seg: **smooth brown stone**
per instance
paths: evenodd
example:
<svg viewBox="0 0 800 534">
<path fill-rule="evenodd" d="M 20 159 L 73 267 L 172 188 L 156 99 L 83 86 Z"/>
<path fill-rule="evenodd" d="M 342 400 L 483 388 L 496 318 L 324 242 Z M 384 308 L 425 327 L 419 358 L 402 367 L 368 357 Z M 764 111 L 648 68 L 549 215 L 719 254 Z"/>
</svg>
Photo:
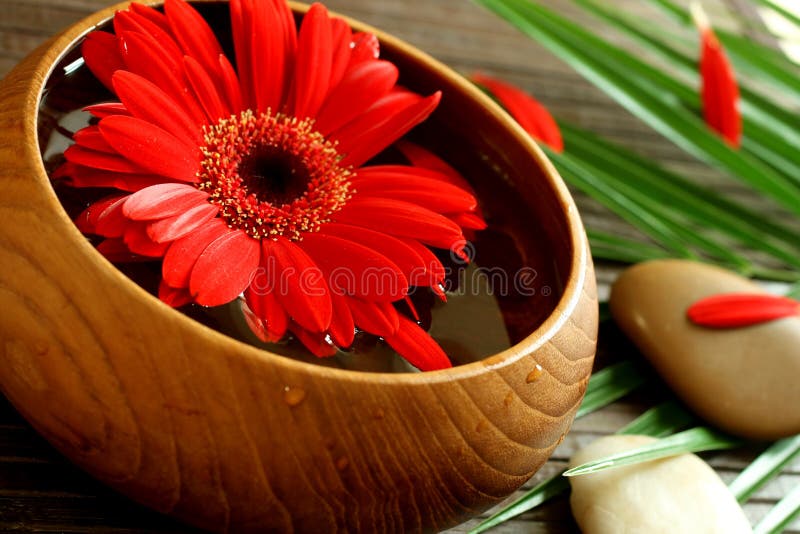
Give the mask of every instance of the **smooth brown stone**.
<svg viewBox="0 0 800 534">
<path fill-rule="evenodd" d="M 632 340 L 679 397 L 700 416 L 722 429 L 740 436 L 759 439 L 774 439 L 800 433 L 800 318 L 786 318 L 758 325 L 734 329 L 709 329 L 692 324 L 686 317 L 686 309 L 697 300 L 714 294 L 739 292 L 765 293 L 757 284 L 726 270 L 699 263 L 681 260 L 660 260 L 637 265 L 624 272 L 613 286 L 610 301 L 611 312 L 618 325 Z"/>
</svg>

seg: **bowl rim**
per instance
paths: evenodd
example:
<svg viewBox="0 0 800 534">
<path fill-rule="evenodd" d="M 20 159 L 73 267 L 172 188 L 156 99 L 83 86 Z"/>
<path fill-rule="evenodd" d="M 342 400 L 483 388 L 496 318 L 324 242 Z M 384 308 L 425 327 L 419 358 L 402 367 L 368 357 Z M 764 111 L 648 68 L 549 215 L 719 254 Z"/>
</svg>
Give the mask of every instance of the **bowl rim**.
<svg viewBox="0 0 800 534">
<path fill-rule="evenodd" d="M 434 70 L 456 88 L 478 103 L 503 128 L 510 131 L 514 138 L 539 166 L 561 207 L 560 212 L 566 219 L 572 252 L 568 275 L 559 301 L 544 321 L 522 340 L 508 348 L 479 360 L 445 369 L 425 372 L 372 372 L 335 368 L 299 361 L 247 344 L 200 323 L 165 304 L 125 275 L 90 244 L 65 212 L 52 187 L 42 161 L 37 132 L 39 106 L 46 84 L 56 66 L 81 38 L 107 22 L 119 10 L 127 8 L 131 2 L 122 2 L 97 11 L 72 25 L 45 43 L 40 49 L 50 52 L 37 59 L 34 69 L 41 76 L 34 76 L 25 87 L 25 108 L 20 116 L 24 134 L 17 141 L 32 171 L 32 187 L 41 188 L 46 194 L 43 200 L 65 245 L 82 248 L 97 267 L 111 272 L 117 282 L 147 301 L 154 314 L 172 314 L 179 325 L 202 336 L 215 345 L 228 348 L 226 356 L 250 358 L 316 375 L 320 378 L 387 384 L 429 384 L 466 379 L 484 372 L 509 366 L 535 351 L 551 340 L 570 318 L 578 305 L 587 282 L 589 257 L 588 244 L 578 210 L 570 193 L 555 167 L 529 135 L 492 99 L 454 70 L 422 51 L 400 39 L 360 21 L 333 11 L 331 15 L 342 19 L 354 29 L 375 34 L 383 48 L 391 49 L 393 53 L 411 57 L 425 69 Z M 294 12 L 304 14 L 311 6 L 290 0 L 289 5 Z M 145 5 L 162 6 L 164 1 L 148 0 Z M 215 2 L 220 0 L 193 0 L 193 3 Z"/>
</svg>

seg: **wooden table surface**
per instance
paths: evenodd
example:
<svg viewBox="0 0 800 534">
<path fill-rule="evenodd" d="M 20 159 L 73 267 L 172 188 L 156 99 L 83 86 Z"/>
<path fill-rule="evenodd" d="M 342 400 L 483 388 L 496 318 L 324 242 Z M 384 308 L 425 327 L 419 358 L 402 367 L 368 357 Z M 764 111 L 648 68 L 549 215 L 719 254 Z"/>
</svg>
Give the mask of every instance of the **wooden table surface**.
<svg viewBox="0 0 800 534">
<path fill-rule="evenodd" d="M 753 199 L 751 193 L 693 160 L 635 119 L 554 57 L 492 15 L 466 0 L 327 0 L 329 8 L 373 24 L 410 42 L 465 74 L 479 70 L 509 79 L 536 94 L 556 115 L 631 146 L 638 151 L 762 209 L 776 209 L 771 203 Z M 58 455 L 0 396 L 0 531 L 36 532 L 193 532 L 184 526 L 148 510 L 103 487 Z M 0 77 L 10 70 L 23 56 L 48 37 L 91 12 L 112 3 L 107 0 L 0 0 Z M 636 394 L 575 422 L 573 429 L 551 459 L 526 487 L 562 469 L 572 452 L 601 435 L 612 433 L 658 401 L 666 392 L 648 391 L 646 396 Z M 566 499 L 562 498 L 498 527 L 495 532 L 577 532 Z M 763 29 L 749 0 L 704 0 L 704 5 L 717 22 L 756 37 L 763 36 Z M 756 494 L 744 508 L 753 523 L 800 481 L 800 465 L 796 465 Z M 585 196 L 575 195 L 587 226 L 632 236 L 638 234 Z M 601 326 L 599 363 L 636 353 L 610 322 Z M 739 452 L 708 455 L 704 456 L 728 482 L 752 459 L 754 452 Z M 605 0 L 629 12 L 640 13 L 655 21 L 660 15 L 640 0 Z M 602 292 L 613 279 L 618 269 L 600 264 L 598 274 Z M 547 3 L 565 12 L 575 13 L 568 0 L 551 0 Z M 478 523 L 476 519 L 452 530 L 459 533 Z M 800 532 L 800 522 L 794 523 L 792 532 Z"/>
</svg>

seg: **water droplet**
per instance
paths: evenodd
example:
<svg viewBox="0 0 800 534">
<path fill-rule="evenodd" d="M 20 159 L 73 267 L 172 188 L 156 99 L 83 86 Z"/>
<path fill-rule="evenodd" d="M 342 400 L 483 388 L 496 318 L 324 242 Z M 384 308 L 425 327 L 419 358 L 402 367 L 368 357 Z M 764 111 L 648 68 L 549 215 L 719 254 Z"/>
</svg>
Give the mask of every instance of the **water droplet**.
<svg viewBox="0 0 800 534">
<path fill-rule="evenodd" d="M 294 407 L 299 405 L 304 401 L 306 397 L 306 393 L 303 389 L 297 388 L 292 388 L 287 385 L 284 389 L 284 400 L 289 407 Z"/>
<path fill-rule="evenodd" d="M 513 391 L 509 391 L 507 395 L 505 396 L 504 400 L 504 404 L 507 408 L 508 407 L 513 403 L 514 397 L 514 393 Z"/>
<path fill-rule="evenodd" d="M 349 465 L 349 460 L 345 457 L 340 457 L 336 462 L 336 466 L 337 470 L 342 471 L 346 469 Z"/>
<path fill-rule="evenodd" d="M 535 368 L 529 373 L 526 379 L 526 383 L 532 383 L 536 381 L 540 378 L 543 373 L 543 369 L 541 365 L 536 364 Z"/>
<path fill-rule="evenodd" d="M 476 432 L 480 433 L 488 429 L 488 424 L 486 420 L 480 420 L 477 424 L 475 430 Z"/>
</svg>

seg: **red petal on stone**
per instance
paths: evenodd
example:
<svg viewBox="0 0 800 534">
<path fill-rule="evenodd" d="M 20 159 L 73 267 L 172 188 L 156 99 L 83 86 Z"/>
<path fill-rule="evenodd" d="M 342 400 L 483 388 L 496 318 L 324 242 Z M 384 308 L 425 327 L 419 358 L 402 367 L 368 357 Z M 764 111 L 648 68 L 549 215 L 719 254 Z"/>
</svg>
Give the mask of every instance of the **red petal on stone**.
<svg viewBox="0 0 800 534">
<path fill-rule="evenodd" d="M 164 6 L 166 16 L 173 34 L 180 45 L 185 55 L 193 58 L 199 62 L 206 71 L 216 77 L 219 57 L 223 52 L 214 33 L 201 15 L 187 3 L 181 0 L 166 0 Z"/>
<path fill-rule="evenodd" d="M 170 30 L 166 30 L 162 27 L 147 18 L 133 12 L 119 11 L 115 14 L 114 21 L 115 34 L 120 35 L 124 32 L 137 32 L 147 34 L 161 45 L 163 53 L 168 55 L 175 61 L 179 61 L 183 55 L 178 45 L 175 41 Z"/>
<path fill-rule="evenodd" d="M 336 130 L 363 113 L 393 88 L 397 81 L 399 72 L 393 64 L 387 61 L 369 61 L 361 63 L 347 72 L 339 85 L 330 93 L 320 111 L 316 123 L 316 129 L 324 135 Z"/>
<path fill-rule="evenodd" d="M 331 24 L 327 10 L 322 4 L 314 3 L 303 18 L 299 34 L 294 76 L 294 84 L 291 99 L 293 103 L 292 115 L 299 118 L 315 117 L 328 94 L 331 77 L 332 61 L 331 49 L 332 45 Z"/>
<path fill-rule="evenodd" d="M 754 325 L 786 317 L 800 315 L 800 303 L 790 298 L 761 294 L 721 294 L 702 299 L 692 305 L 687 311 L 687 316 L 693 323 L 710 328 L 733 328 Z"/>
<path fill-rule="evenodd" d="M 188 288 L 192 269 L 202 253 L 210 244 L 223 235 L 232 231 L 221 219 L 213 219 L 184 237 L 172 242 L 164 258 L 162 269 L 162 277 L 172 287 Z"/>
<path fill-rule="evenodd" d="M 251 51 L 253 85 L 258 111 L 265 112 L 269 109 L 274 110 L 280 109 L 283 102 L 286 70 L 285 38 L 279 30 L 281 26 L 280 15 L 269 2 L 256 2 L 253 6 L 253 11 L 251 23 L 252 40 Z"/>
<path fill-rule="evenodd" d="M 378 59 L 380 52 L 380 46 L 379 41 L 375 35 L 370 33 L 359 32 L 353 35 L 353 43 L 350 60 L 350 68 L 359 63 L 366 61 Z"/>
<path fill-rule="evenodd" d="M 310 332 L 305 329 L 296 323 L 292 323 L 289 328 L 295 335 L 311 353 L 320 358 L 333 356 L 337 353 L 337 348 L 328 342 L 324 333 Z"/>
<path fill-rule="evenodd" d="M 204 201 L 203 203 L 171 217 L 154 222 L 148 225 L 147 230 L 148 234 L 154 242 L 163 243 L 173 241 L 182 237 L 202 226 L 208 221 L 216 216 L 219 210 L 218 206 Z"/>
<path fill-rule="evenodd" d="M 86 64 L 98 80 L 111 90 L 113 90 L 113 86 L 111 80 L 115 71 L 125 68 L 125 62 L 117 47 L 117 38 L 113 35 L 109 33 L 100 31 L 93 31 L 86 36 L 81 49 Z"/>
<path fill-rule="evenodd" d="M 338 86 L 346 71 L 350 61 L 351 55 L 352 31 L 349 26 L 344 20 L 334 17 L 331 21 L 332 43 L 332 59 L 331 76 L 329 84 L 330 88 L 334 88 Z"/>
<path fill-rule="evenodd" d="M 180 181 L 195 182 L 201 156 L 199 148 L 188 144 L 162 129 L 146 121 L 132 117 L 112 116 L 101 120 L 99 127 L 104 137 L 121 155 L 150 172 Z"/>
<path fill-rule="evenodd" d="M 178 308 L 186 305 L 192 302 L 192 296 L 185 288 L 174 288 L 168 285 L 162 280 L 159 286 L 158 295 L 159 299 L 166 303 L 168 305 L 174 308 Z"/>
<path fill-rule="evenodd" d="M 129 221 L 126 228 L 123 238 L 126 245 L 130 250 L 136 254 L 153 258 L 159 258 L 164 256 L 167 251 L 169 244 L 155 243 L 148 235 L 146 230 L 147 224 L 141 222 Z"/>
<path fill-rule="evenodd" d="M 223 95 L 219 94 L 214 81 L 209 74 L 199 62 L 190 56 L 184 56 L 184 68 L 191 87 L 193 89 L 198 101 L 208 117 L 210 123 L 216 123 L 219 119 L 230 117 L 232 113 L 224 99 Z"/>
<path fill-rule="evenodd" d="M 87 106 L 82 110 L 98 118 L 103 118 L 112 115 L 131 115 L 122 103 L 114 102 L 110 103 L 104 103 Z"/>
<path fill-rule="evenodd" d="M 741 145 L 742 121 L 739 109 L 739 90 L 733 68 L 711 27 L 700 28 L 702 44 L 700 67 L 702 86 L 701 92 L 704 118 L 707 124 L 718 133 L 732 146 L 737 148 Z"/>
<path fill-rule="evenodd" d="M 225 55 L 220 55 L 219 59 L 220 69 L 220 78 L 219 83 L 221 92 L 225 97 L 228 106 L 233 114 L 237 114 L 244 110 L 243 106 L 240 83 L 233 67 Z"/>
<path fill-rule="evenodd" d="M 441 98 L 441 92 L 437 92 L 430 96 L 417 99 L 414 103 L 404 105 L 394 106 L 394 97 L 388 106 L 381 105 L 380 101 L 372 108 L 379 110 L 380 119 L 364 125 L 363 118 L 372 115 L 368 112 L 362 115 L 361 120 L 351 121 L 343 130 L 350 130 L 354 124 L 358 124 L 359 128 L 352 132 L 353 137 L 346 137 L 342 131 L 336 132 L 334 138 L 340 142 L 339 151 L 346 154 L 342 161 L 342 165 L 360 166 L 392 144 L 418 124 L 422 122 L 435 110 Z"/>
<path fill-rule="evenodd" d="M 399 354 L 411 364 L 422 371 L 429 371 L 450 368 L 452 364 L 440 346 L 423 330 L 413 321 L 401 316 L 400 321 L 400 327 L 395 335 L 385 338 L 388 344 Z"/>
<path fill-rule="evenodd" d="M 275 273 L 274 288 L 283 307 L 298 324 L 307 330 L 317 332 L 326 331 L 330 325 L 332 317 L 332 305 L 328 287 L 321 270 L 307 253 L 296 244 L 282 237 L 275 241 L 263 240 L 264 267 Z"/>
<path fill-rule="evenodd" d="M 116 151 L 108 143 L 102 135 L 98 127 L 96 126 L 89 126 L 80 130 L 74 134 L 73 139 L 77 145 L 92 150 L 116 155 Z"/>
<path fill-rule="evenodd" d="M 322 235 L 318 233 L 307 233 L 298 245 L 310 256 L 326 275 L 331 290 L 371 301 L 389 302 L 401 299 L 408 293 L 408 281 L 398 266 L 387 257 L 366 246 L 344 239 L 330 235 Z"/>
<path fill-rule="evenodd" d="M 218 306 L 232 301 L 248 287 L 260 261 L 260 243 L 239 229 L 222 235 L 211 243 L 200 255 L 191 272 L 189 288 L 197 303 L 206 306 Z"/>
<path fill-rule="evenodd" d="M 381 254 L 397 265 L 408 281 L 415 279 L 424 274 L 426 269 L 423 258 L 411 247 L 402 241 L 383 233 L 364 228 L 343 224 L 329 223 L 322 226 L 320 234 L 334 236 L 360 244 Z"/>
<path fill-rule="evenodd" d="M 189 144 L 199 144 L 202 139 L 200 127 L 193 122 L 190 116 L 163 91 L 155 85 L 141 76 L 125 71 L 119 71 L 113 76 L 114 89 L 131 115 L 160 127 Z"/>
<path fill-rule="evenodd" d="M 64 151 L 64 155 L 67 161 L 87 167 L 116 172 L 120 173 L 143 174 L 149 174 L 147 169 L 117 154 L 111 154 L 88 149 L 78 145 L 72 145 Z"/>
<path fill-rule="evenodd" d="M 426 244 L 439 248 L 448 249 L 456 243 L 464 239 L 460 228 L 450 220 L 443 216 L 415 204 L 398 200 L 367 198 L 363 199 L 356 197 L 348 202 L 344 208 L 333 216 L 335 222 L 345 223 L 368 228 L 391 235 L 416 239 Z"/>
<path fill-rule="evenodd" d="M 205 204 L 209 194 L 188 185 L 177 183 L 167 183 L 155 185 L 141 190 L 129 196 L 124 208 L 125 215 L 129 218 L 135 220 L 149 220 L 166 218 L 184 212 L 201 204 Z"/>
<path fill-rule="evenodd" d="M 355 325 L 359 328 L 370 333 L 384 338 L 396 334 L 400 324 L 400 317 L 391 303 L 387 302 L 380 303 L 367 301 L 350 297 L 344 297 L 351 311 Z"/>
<path fill-rule="evenodd" d="M 345 348 L 351 346 L 354 340 L 355 332 L 355 323 L 346 298 L 332 290 L 331 297 L 333 308 L 333 312 L 331 324 L 329 330 L 332 340 L 338 347 Z"/>
<path fill-rule="evenodd" d="M 285 334 L 289 325 L 289 318 L 286 312 L 281 305 L 277 296 L 272 289 L 256 288 L 251 285 L 245 292 L 245 299 L 249 308 L 253 313 L 261 322 L 263 337 L 259 336 L 263 341 L 270 342 L 275 342 L 280 340 Z"/>
<path fill-rule="evenodd" d="M 549 146 L 557 152 L 563 152 L 564 145 L 560 130 L 552 116 L 544 106 L 527 93 L 512 85 L 482 74 L 473 74 L 472 80 L 484 87 L 491 93 L 520 125 L 523 129 L 535 139 Z"/>
<path fill-rule="evenodd" d="M 133 32 L 123 32 L 119 38 L 119 45 L 128 68 L 128 70 L 145 78 L 163 90 L 173 102 L 182 107 L 195 124 L 202 125 L 205 121 L 205 115 L 189 89 L 183 77 L 182 61 L 160 53 L 160 45 L 150 35 Z"/>
</svg>

